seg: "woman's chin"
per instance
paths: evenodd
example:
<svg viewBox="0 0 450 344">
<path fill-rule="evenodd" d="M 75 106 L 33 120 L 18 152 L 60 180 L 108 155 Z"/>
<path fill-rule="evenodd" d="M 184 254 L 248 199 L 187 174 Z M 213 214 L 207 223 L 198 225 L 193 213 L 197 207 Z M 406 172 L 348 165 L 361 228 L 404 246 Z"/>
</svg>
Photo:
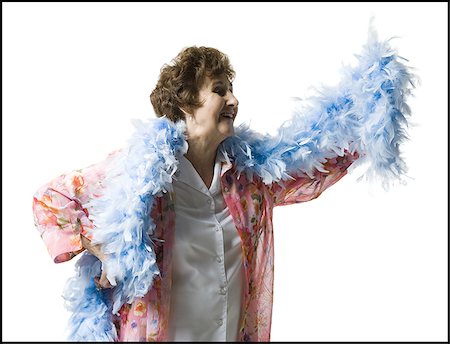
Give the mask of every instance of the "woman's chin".
<svg viewBox="0 0 450 344">
<path fill-rule="evenodd" d="M 221 123 L 220 127 L 219 125 L 219 130 L 225 138 L 234 135 L 234 128 L 233 123 Z"/>
</svg>

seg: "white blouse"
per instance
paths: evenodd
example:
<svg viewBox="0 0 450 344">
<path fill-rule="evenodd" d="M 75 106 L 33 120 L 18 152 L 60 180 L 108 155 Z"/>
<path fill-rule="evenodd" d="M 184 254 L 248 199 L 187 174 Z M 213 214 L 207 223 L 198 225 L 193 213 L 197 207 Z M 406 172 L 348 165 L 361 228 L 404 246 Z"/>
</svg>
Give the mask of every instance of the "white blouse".
<svg viewBox="0 0 450 344">
<path fill-rule="evenodd" d="M 243 289 L 243 273 L 241 241 L 222 195 L 220 182 L 221 172 L 221 160 L 218 155 L 215 164 L 213 181 L 210 188 L 208 189 L 190 161 L 183 156 L 174 180 L 176 225 L 173 252 L 173 260 L 171 304 L 171 310 L 169 322 L 169 341 L 236 341 L 238 337 Z"/>
</svg>

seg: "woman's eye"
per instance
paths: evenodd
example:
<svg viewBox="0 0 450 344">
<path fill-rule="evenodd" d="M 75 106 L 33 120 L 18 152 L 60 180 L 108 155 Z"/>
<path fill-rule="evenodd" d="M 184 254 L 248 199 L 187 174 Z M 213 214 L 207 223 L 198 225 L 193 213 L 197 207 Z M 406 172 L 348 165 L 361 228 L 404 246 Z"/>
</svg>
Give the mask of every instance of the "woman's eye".
<svg viewBox="0 0 450 344">
<path fill-rule="evenodd" d="M 214 92 L 220 95 L 221 96 L 225 96 L 226 94 L 226 93 L 225 89 L 221 88 L 218 88 L 214 89 Z"/>
</svg>

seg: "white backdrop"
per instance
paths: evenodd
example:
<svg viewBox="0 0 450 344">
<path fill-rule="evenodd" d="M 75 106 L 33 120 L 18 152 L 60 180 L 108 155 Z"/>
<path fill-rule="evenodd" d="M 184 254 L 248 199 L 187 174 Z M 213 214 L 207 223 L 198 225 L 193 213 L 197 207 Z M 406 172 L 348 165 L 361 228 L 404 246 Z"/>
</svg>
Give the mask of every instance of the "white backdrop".
<svg viewBox="0 0 450 344">
<path fill-rule="evenodd" d="M 365 42 L 370 17 L 374 16 L 379 36 L 384 39 L 399 36 L 391 42 L 416 70 L 422 81 L 409 102 L 413 112 L 410 140 L 401 147 L 409 169 L 407 186 L 399 186 L 387 192 L 356 181 L 355 175 L 349 175 L 312 202 L 275 209 L 275 284 L 272 341 L 447 341 L 447 335 L 447 139 L 448 70 L 447 3 L 167 3 L 8 3 L 2 3 L 3 67 L 3 159 L 2 332 L 4 341 L 65 341 L 67 316 L 61 296 L 64 283 L 73 273 L 74 261 L 58 265 L 52 262 L 33 224 L 31 208 L 33 194 L 38 187 L 62 173 L 100 161 L 111 151 L 123 146 L 132 131 L 131 118 L 147 118 L 153 115 L 148 97 L 155 84 L 161 66 L 172 59 L 182 48 L 191 45 L 213 46 L 228 54 L 237 72 L 234 88 L 240 107 L 237 123 L 249 122 L 255 130 L 273 132 L 286 117 L 287 97 L 309 95 L 309 86 L 332 85 L 338 81 L 341 64 L 355 63 L 354 56 Z"/>
</svg>

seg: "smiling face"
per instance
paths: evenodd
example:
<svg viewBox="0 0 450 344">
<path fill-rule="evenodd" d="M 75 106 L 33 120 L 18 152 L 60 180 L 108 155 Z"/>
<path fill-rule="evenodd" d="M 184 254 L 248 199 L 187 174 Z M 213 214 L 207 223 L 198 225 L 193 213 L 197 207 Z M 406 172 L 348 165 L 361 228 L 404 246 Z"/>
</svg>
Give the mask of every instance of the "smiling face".
<svg viewBox="0 0 450 344">
<path fill-rule="evenodd" d="M 233 94 L 232 86 L 226 75 L 216 77 L 205 77 L 203 84 L 199 91 L 199 99 L 202 104 L 201 106 L 189 112 L 185 111 L 187 128 L 188 140 L 201 140 L 213 145 L 218 145 L 226 138 L 234 134 L 234 129 L 233 125 L 238 111 L 238 100 Z"/>
</svg>

